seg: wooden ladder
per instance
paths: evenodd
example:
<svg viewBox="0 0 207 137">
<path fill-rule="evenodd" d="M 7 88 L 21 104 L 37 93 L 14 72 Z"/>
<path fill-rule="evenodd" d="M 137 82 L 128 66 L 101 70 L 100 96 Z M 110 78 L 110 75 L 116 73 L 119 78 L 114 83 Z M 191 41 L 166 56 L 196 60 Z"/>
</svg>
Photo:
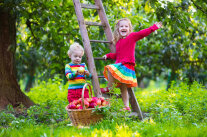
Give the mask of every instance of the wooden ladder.
<svg viewBox="0 0 207 137">
<path fill-rule="evenodd" d="M 83 43 L 85 52 L 87 58 L 88 66 L 89 70 L 92 75 L 92 82 L 94 93 L 96 97 L 101 97 L 102 95 L 100 88 L 98 77 L 95 66 L 94 59 L 104 59 L 100 57 L 96 58 L 93 57 L 93 56 L 90 42 L 107 43 L 109 43 L 109 47 L 111 52 L 113 53 L 117 50 L 115 50 L 115 46 L 113 46 L 112 41 L 113 36 L 112 33 L 106 14 L 101 0 L 93 0 L 95 1 L 95 5 L 87 4 L 80 3 L 80 0 L 73 0 L 74 5 L 77 18 L 79 25 L 80 30 Z M 102 26 L 104 30 L 106 37 L 108 41 L 98 40 L 90 40 L 88 34 L 86 27 L 86 25 L 97 26 Z M 141 120 L 143 120 L 143 116 L 140 108 L 136 98 L 134 92 L 131 88 L 128 88 L 129 98 L 130 103 L 132 108 L 132 115 L 138 115 Z M 99 17 L 101 21 L 101 23 L 95 22 L 88 22 L 84 21 L 84 17 L 83 15 L 82 8 L 90 9 L 94 9 L 98 11 Z"/>
</svg>

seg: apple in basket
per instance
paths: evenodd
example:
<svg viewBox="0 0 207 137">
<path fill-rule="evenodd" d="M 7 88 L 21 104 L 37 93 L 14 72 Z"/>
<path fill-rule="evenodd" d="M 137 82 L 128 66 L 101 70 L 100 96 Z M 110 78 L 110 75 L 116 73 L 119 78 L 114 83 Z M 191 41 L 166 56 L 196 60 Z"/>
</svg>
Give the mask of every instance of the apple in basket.
<svg viewBox="0 0 207 137">
<path fill-rule="evenodd" d="M 98 98 L 102 101 L 104 101 L 106 99 L 103 97 Z"/>
<path fill-rule="evenodd" d="M 93 99 L 91 98 L 86 98 L 86 101 L 90 102 L 89 103 L 93 102 Z"/>
<path fill-rule="evenodd" d="M 89 105 L 89 108 L 94 108 L 98 105 L 94 102 L 91 102 Z"/>
<path fill-rule="evenodd" d="M 99 107 L 101 104 L 101 100 L 100 99 L 96 100 L 95 104 L 96 103 Z"/>
<path fill-rule="evenodd" d="M 80 67 L 78 70 L 79 73 L 84 73 L 85 69 L 84 67 Z"/>
<path fill-rule="evenodd" d="M 74 100 L 72 103 L 75 105 L 79 104 L 79 100 Z"/>
<path fill-rule="evenodd" d="M 84 108 L 80 105 L 77 109 L 82 109 Z"/>
<path fill-rule="evenodd" d="M 68 109 L 76 109 L 76 105 L 74 103 L 70 103 L 72 104 L 69 104 Z"/>
<path fill-rule="evenodd" d="M 84 98 L 84 103 L 86 108 L 90 107 L 89 106 L 89 102 L 85 99 Z M 81 101 L 81 103 L 82 103 L 82 102 Z"/>
<path fill-rule="evenodd" d="M 98 99 L 97 97 L 92 97 L 92 101 L 96 103 Z"/>
<path fill-rule="evenodd" d="M 81 105 L 82 104 L 77 104 L 76 107 L 76 109 L 79 109 Z"/>
<path fill-rule="evenodd" d="M 108 103 L 105 99 L 102 103 L 102 106 L 107 106 L 108 104 Z"/>
</svg>

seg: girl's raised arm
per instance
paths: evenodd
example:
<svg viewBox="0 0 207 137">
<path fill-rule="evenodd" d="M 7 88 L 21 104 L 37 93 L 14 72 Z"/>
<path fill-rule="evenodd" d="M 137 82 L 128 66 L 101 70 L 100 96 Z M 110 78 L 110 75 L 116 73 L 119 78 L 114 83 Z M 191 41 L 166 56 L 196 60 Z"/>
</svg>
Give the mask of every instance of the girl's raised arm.
<svg viewBox="0 0 207 137">
<path fill-rule="evenodd" d="M 147 36 L 153 32 L 158 29 L 162 26 L 162 23 L 160 22 L 155 23 L 153 26 L 152 26 L 146 29 L 144 29 L 138 32 L 133 32 L 131 33 L 131 37 L 136 41 L 137 41 Z"/>
</svg>

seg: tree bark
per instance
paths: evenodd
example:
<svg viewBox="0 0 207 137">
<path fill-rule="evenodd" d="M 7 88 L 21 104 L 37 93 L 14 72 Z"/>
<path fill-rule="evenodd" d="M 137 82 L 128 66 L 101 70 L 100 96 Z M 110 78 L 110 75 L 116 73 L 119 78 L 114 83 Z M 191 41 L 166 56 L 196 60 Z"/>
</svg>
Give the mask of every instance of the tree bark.
<svg viewBox="0 0 207 137">
<path fill-rule="evenodd" d="M 0 109 L 4 109 L 9 104 L 10 104 L 15 107 L 21 104 L 22 104 L 26 107 L 28 107 L 34 104 L 21 90 L 19 85 L 18 84 L 16 77 L 14 62 L 14 57 L 16 49 L 16 19 L 14 14 L 12 14 L 10 9 L 6 8 L 4 8 L 0 6 Z"/>
</svg>

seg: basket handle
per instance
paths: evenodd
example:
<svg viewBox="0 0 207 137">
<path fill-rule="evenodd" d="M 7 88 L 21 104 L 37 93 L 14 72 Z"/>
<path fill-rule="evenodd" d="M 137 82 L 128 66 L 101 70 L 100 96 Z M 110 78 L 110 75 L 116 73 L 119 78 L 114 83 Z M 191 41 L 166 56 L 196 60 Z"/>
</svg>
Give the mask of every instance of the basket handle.
<svg viewBox="0 0 207 137">
<path fill-rule="evenodd" d="M 89 90 L 91 94 L 91 99 L 92 97 L 92 89 L 90 84 L 89 83 L 85 83 L 84 87 L 83 85 L 82 94 L 82 101 L 81 106 L 82 104 L 83 109 L 87 109 L 85 107 L 84 96 L 84 92 L 87 85 L 89 88 Z"/>
</svg>

